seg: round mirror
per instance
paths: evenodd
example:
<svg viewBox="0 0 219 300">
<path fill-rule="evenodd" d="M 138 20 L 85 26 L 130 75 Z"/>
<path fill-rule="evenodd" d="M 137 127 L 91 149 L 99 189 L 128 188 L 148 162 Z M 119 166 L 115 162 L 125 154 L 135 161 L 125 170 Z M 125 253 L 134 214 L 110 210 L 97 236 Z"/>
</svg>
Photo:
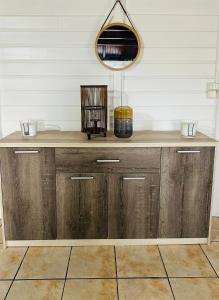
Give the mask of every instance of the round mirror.
<svg viewBox="0 0 219 300">
<path fill-rule="evenodd" d="M 103 65 L 113 70 L 123 70 L 129 67 L 134 64 L 138 57 L 140 52 L 140 39 L 136 31 L 130 26 L 126 24 L 122 23 L 111 23 L 103 28 L 99 33 L 96 39 L 96 45 L 95 43 L 96 53 L 98 58 Z"/>
</svg>

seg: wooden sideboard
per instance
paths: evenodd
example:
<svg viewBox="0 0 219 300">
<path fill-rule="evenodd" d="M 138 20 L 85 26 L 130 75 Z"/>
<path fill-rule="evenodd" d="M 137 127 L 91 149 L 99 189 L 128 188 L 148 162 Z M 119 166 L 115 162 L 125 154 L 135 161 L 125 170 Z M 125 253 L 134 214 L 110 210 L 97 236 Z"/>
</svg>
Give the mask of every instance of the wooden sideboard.
<svg viewBox="0 0 219 300">
<path fill-rule="evenodd" d="M 12 241 L 32 241 L 58 241 L 65 246 L 65 241 L 91 240 L 106 243 L 131 240 L 145 243 L 152 240 L 156 243 L 167 243 L 171 240 L 197 242 L 203 241 L 208 239 L 210 215 L 215 146 L 180 146 L 176 147 L 69 147 L 0 147 L 4 226 L 5 238 L 9 245 L 13 245 Z"/>
</svg>

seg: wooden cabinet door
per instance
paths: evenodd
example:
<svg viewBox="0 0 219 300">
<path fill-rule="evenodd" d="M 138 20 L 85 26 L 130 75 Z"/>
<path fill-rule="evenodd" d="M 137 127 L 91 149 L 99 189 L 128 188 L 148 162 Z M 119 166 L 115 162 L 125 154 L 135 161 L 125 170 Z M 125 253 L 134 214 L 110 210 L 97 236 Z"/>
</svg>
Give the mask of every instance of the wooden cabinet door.
<svg viewBox="0 0 219 300">
<path fill-rule="evenodd" d="M 160 206 L 159 237 L 164 238 L 199 238 L 208 236 L 211 196 L 212 179 L 213 175 L 214 153 L 214 147 L 208 147 L 196 148 L 162 148 L 161 171 L 161 183 Z"/>
<path fill-rule="evenodd" d="M 154 174 L 146 173 L 144 174 L 115 174 L 109 175 L 109 179 L 108 183 L 109 187 L 109 203 L 108 207 L 109 213 L 108 222 L 109 232 L 109 238 L 138 239 L 157 238 L 159 214 L 159 173 Z"/>
<path fill-rule="evenodd" d="M 56 216 L 55 181 L 55 157 L 54 150 L 49 148 L 31 149 L 24 149 L 4 148 L 0 150 L 1 160 L 1 174 L 3 197 L 3 206 L 4 214 L 5 234 L 7 240 L 13 240 L 52 239 L 56 238 Z"/>
<path fill-rule="evenodd" d="M 106 178 L 104 174 L 78 173 L 80 174 L 64 173 L 57 173 L 56 181 L 57 183 L 57 230 L 59 239 L 102 239 L 107 238 L 107 193 Z"/>
</svg>

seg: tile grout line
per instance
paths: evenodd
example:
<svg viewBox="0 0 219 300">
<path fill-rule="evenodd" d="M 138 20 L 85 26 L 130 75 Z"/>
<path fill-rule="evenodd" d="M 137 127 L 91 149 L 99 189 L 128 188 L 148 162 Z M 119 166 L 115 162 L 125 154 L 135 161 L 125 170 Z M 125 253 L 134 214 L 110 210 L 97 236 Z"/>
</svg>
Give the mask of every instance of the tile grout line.
<svg viewBox="0 0 219 300">
<path fill-rule="evenodd" d="M 117 296 L 118 300 L 119 300 L 119 294 L 118 281 L 118 277 L 117 264 L 116 249 L 115 244 L 114 246 L 114 253 L 115 263 L 116 277 L 117 291 Z"/>
<path fill-rule="evenodd" d="M 174 277 L 168 276 L 167 270 L 165 265 L 163 259 L 160 248 L 159 245 L 158 247 L 157 245 L 160 256 L 166 275 L 166 277 L 149 277 L 152 278 L 158 278 L 167 279 L 173 296 L 175 300 L 175 298 L 169 278 L 219 278 L 219 276 L 215 270 L 211 262 L 202 247 L 200 243 L 199 246 L 201 249 L 208 262 L 214 271 L 216 277 L 210 276 L 205 277 L 201 276 L 200 277 L 194 276 L 190 277 L 186 276 L 178 277 Z M 30 247 L 27 247 L 23 257 L 15 274 L 10 285 L 4 300 L 8 297 L 9 292 L 12 286 L 15 281 L 30 280 L 36 280 L 34 279 L 16 279 L 16 278 L 25 258 Z M 72 250 L 73 247 L 70 247 L 70 251 L 68 259 L 67 267 L 66 271 L 65 278 L 61 278 L 64 279 L 64 283 L 62 293 L 61 300 L 63 299 L 64 292 L 66 281 L 69 279 L 79 279 L 77 278 L 67 278 L 68 271 L 69 267 Z M 118 275 L 117 264 L 116 247 L 114 245 L 115 270 L 116 272 L 117 292 L 117 296 L 118 300 L 119 300 L 118 279 L 119 279 Z M 132 277 L 121 277 L 121 279 L 134 279 L 138 277 L 130 278 Z M 1 281 L 10 281 L 10 279 L 6 279 L 4 280 L 0 280 Z M 146 277 L 139 277 L 137 278 L 139 279 L 143 279 Z M 101 278 L 89 278 L 92 279 L 103 279 Z M 51 280 L 57 280 L 56 278 L 52 278 Z M 89 279 L 87 278 L 80 278 L 83 279 Z M 107 278 L 110 279 L 116 279 L 114 278 Z M 47 280 L 49 279 L 45 279 L 43 280 Z"/>
<path fill-rule="evenodd" d="M 17 270 L 17 271 L 14 276 L 13 281 L 14 281 L 22 265 L 28 251 L 29 251 L 29 247 L 27 247 L 27 249 L 23 257 L 23 259 L 22 259 L 20 264 Z"/>
<path fill-rule="evenodd" d="M 113 277 L 68 277 L 67 279 L 66 277 L 66 281 L 71 280 L 102 280 L 100 279 L 113 280 L 117 278 Z M 130 279 L 132 280 L 136 279 L 140 280 L 155 279 L 167 279 L 167 276 L 158 276 L 150 277 L 152 276 L 143 277 L 145 276 L 139 277 L 135 276 L 137 277 L 118 277 L 118 279 L 126 280 Z M 61 277 L 60 278 L 56 277 L 58 278 L 35 278 L 17 279 L 13 280 L 16 281 L 36 281 L 34 280 L 46 281 L 65 280 L 65 278 Z M 180 279 L 191 278 L 210 279 L 214 279 L 217 277 L 213 276 L 168 276 L 169 279 Z M 0 282 L 11 281 L 11 279 L 0 279 Z"/>
<path fill-rule="evenodd" d="M 164 262 L 160 249 L 158 244 L 157 246 L 160 256 L 161 260 L 166 274 L 167 278 L 170 288 L 173 298 L 175 300 L 175 297 L 172 287 L 169 276 L 168 277 L 168 273 Z"/>
<path fill-rule="evenodd" d="M 109 280 L 114 280 L 117 278 L 113 277 L 76 277 L 78 278 L 68 277 L 70 278 L 66 278 L 66 281 L 71 280 L 100 280 L 104 279 Z M 65 278 L 59 277 L 61 278 L 34 278 L 20 279 L 16 279 L 14 280 L 15 282 L 20 281 L 34 281 L 38 280 L 43 281 L 54 281 L 58 280 L 62 281 L 65 280 Z M 131 279 L 132 280 L 136 279 L 141 280 L 145 280 L 150 279 L 148 280 L 159 279 L 167 279 L 167 277 L 168 276 L 152 277 L 148 276 L 150 277 L 118 277 L 118 279 L 127 280 Z M 183 279 L 187 278 L 191 279 L 193 278 L 206 279 L 214 279 L 218 277 L 212 276 L 169 276 L 168 278 L 171 279 Z M 11 279 L 0 279 L 0 282 L 6 282 L 11 281 Z"/>
<path fill-rule="evenodd" d="M 72 247 L 70 247 L 70 251 L 68 260 L 66 272 L 63 286 L 62 295 L 61 296 L 61 300 L 63 299 L 65 287 L 66 283 L 67 277 L 69 266 L 71 255 L 72 251 Z"/>
<path fill-rule="evenodd" d="M 7 296 L 8 296 L 9 292 L 10 291 L 12 286 L 15 281 L 15 279 L 19 271 L 24 260 L 29 249 L 29 247 L 27 247 L 27 248 L 22 259 L 18 268 L 14 276 L 7 292 L 5 296 L 4 300 L 6 300 Z"/>
<path fill-rule="evenodd" d="M 216 277 L 219 278 L 218 274 L 217 273 L 210 260 L 207 255 L 199 243 L 199 248 L 200 246 L 201 250 L 206 258 L 211 267 L 215 273 Z"/>
</svg>

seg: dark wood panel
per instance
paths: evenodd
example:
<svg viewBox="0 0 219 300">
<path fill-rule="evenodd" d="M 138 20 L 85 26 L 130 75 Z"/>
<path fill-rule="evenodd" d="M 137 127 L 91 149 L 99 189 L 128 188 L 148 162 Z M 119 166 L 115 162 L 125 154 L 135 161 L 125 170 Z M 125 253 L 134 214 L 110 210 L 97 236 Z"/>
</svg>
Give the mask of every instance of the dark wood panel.
<svg viewBox="0 0 219 300">
<path fill-rule="evenodd" d="M 98 239 L 107 238 L 107 194 L 106 177 L 104 174 L 82 173 L 77 174 L 67 173 L 58 173 L 56 181 L 57 183 L 57 218 L 58 238 L 61 239 Z M 72 180 L 71 177 L 93 177 L 93 180 L 80 180 L 76 179 Z"/>
<path fill-rule="evenodd" d="M 111 173 L 112 172 L 132 172 L 147 169 L 148 173 L 151 169 L 152 173 L 160 168 L 160 148 L 73 148 L 56 148 L 56 165 L 58 170 L 66 171 L 83 172 Z M 113 160 L 117 159 L 121 162 L 107 163 L 97 163 L 97 159 L 104 160 L 109 159 Z"/>
<path fill-rule="evenodd" d="M 108 220 L 109 234 L 109 238 L 137 239 L 152 238 L 157 238 L 158 231 L 159 209 L 159 182 L 160 178 L 159 174 L 139 174 L 110 174 L 108 183 L 109 187 L 109 204 L 108 209 L 109 215 Z M 124 180 L 124 178 L 135 178 L 131 180 Z M 140 180 L 136 178 L 145 178 Z"/>
<path fill-rule="evenodd" d="M 56 204 L 55 181 L 55 156 L 54 149 L 47 148 L 33 149 L 29 148 L 25 150 L 36 150 L 40 152 L 32 154 L 15 154 L 15 150 L 20 150 L 22 149 L 6 148 L 0 149 L 2 182 L 4 215 L 6 240 L 20 240 L 43 239 L 52 239 L 56 238 Z"/>
<path fill-rule="evenodd" d="M 159 237 L 164 238 L 199 238 L 208 236 L 210 209 L 214 156 L 214 147 L 196 148 L 162 148 L 161 171 L 161 183 L 160 206 L 160 214 Z M 200 153 L 178 153 L 179 150 L 194 151 L 200 151 Z"/>
</svg>

